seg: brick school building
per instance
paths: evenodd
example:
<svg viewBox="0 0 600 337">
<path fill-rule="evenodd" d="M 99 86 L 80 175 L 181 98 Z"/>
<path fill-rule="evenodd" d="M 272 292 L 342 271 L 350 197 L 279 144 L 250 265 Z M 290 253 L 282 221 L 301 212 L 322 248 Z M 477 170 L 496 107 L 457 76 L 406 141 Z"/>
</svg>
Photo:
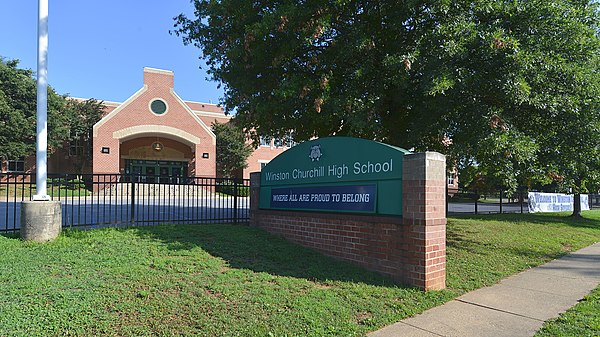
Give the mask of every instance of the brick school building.
<svg viewBox="0 0 600 337">
<path fill-rule="evenodd" d="M 48 173 L 136 174 L 154 177 L 161 177 L 160 181 L 176 182 L 179 178 L 192 177 L 216 177 L 216 138 L 210 127 L 214 122 L 227 123 L 232 117 L 225 115 L 223 108 L 218 105 L 185 100 L 178 96 L 174 89 L 174 75 L 172 71 L 149 68 L 143 68 L 143 86 L 124 102 L 104 102 L 104 114 L 101 120 L 94 125 L 92 144 L 73 143 L 50 154 L 48 158 Z M 250 172 L 260 171 L 261 167 L 287 148 L 285 144 L 276 140 L 264 139 L 248 160 L 248 167 L 241 172 L 241 177 L 248 179 Z M 31 173 L 35 171 L 35 156 L 24 158 L 14 158 L 2 163 L 1 173 Z M 83 167 L 79 166 L 84 151 L 91 151 L 92 163 Z"/>
</svg>

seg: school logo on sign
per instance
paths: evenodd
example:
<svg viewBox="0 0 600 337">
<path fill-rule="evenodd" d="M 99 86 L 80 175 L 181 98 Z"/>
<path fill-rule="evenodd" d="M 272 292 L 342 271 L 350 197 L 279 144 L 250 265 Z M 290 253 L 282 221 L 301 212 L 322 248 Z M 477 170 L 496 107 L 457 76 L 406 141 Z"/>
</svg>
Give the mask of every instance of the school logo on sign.
<svg viewBox="0 0 600 337">
<path fill-rule="evenodd" d="M 322 156 L 321 147 L 321 145 L 314 145 L 310 147 L 310 152 L 309 157 L 313 162 L 315 161 L 319 161 Z"/>
</svg>

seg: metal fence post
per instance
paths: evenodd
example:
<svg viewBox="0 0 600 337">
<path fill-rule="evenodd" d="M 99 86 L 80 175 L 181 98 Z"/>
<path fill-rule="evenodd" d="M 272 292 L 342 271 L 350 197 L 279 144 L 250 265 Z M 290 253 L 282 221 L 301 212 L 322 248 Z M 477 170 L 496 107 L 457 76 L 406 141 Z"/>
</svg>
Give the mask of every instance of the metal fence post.
<svg viewBox="0 0 600 337">
<path fill-rule="evenodd" d="M 233 210 L 234 224 L 238 225 L 238 179 L 236 178 L 233 179 L 234 187 L 234 197 Z"/>
<path fill-rule="evenodd" d="M 135 192 L 136 194 L 135 187 L 135 181 L 133 173 L 131 176 L 131 206 L 130 204 L 131 210 L 131 219 L 130 217 L 131 224 L 134 224 L 135 222 Z"/>
<path fill-rule="evenodd" d="M 446 218 L 448 216 L 449 204 L 448 190 L 448 186 L 447 171 L 446 173 L 446 180 L 445 189 L 446 197 L 445 195 L 446 200 L 445 205 L 445 214 Z"/>
<path fill-rule="evenodd" d="M 523 191 L 522 188 L 519 192 L 519 197 L 520 209 L 520 213 L 523 214 L 524 210 L 523 211 L 523 206 L 524 198 Z"/>
<path fill-rule="evenodd" d="M 499 203 L 500 210 L 500 214 L 504 213 L 503 212 L 503 200 L 502 202 L 503 196 L 503 191 L 501 188 L 500 193 L 500 205 Z"/>
<path fill-rule="evenodd" d="M 479 195 L 476 189 L 475 194 L 475 215 L 479 214 L 478 213 L 478 203 Z"/>
</svg>

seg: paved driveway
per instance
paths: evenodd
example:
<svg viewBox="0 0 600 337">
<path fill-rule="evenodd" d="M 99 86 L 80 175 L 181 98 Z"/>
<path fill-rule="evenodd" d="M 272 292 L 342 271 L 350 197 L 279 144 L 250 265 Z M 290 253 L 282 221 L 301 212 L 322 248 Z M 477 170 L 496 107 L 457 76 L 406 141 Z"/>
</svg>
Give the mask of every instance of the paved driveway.
<svg viewBox="0 0 600 337">
<path fill-rule="evenodd" d="M 233 203 L 233 198 L 223 198 L 215 197 L 166 199 L 148 197 L 136 199 L 136 206 L 132 208 L 128 200 L 123 201 L 116 198 L 109 200 L 87 197 L 87 198 L 62 199 L 63 226 L 78 226 L 101 227 L 112 225 L 151 225 L 163 223 L 195 223 L 218 222 L 231 222 L 235 214 Z M 0 231 L 6 231 L 20 228 L 20 202 L 0 202 Z M 475 205 L 471 203 L 448 203 L 448 215 L 475 214 Z M 245 219 L 249 218 L 249 198 L 238 198 L 237 218 Z M 500 213 L 499 203 L 478 203 L 478 214 Z M 520 213 L 522 207 L 518 204 L 503 204 L 502 213 Z M 523 204 L 523 212 L 528 213 L 527 204 Z"/>
<path fill-rule="evenodd" d="M 135 208 L 127 201 L 86 198 L 65 199 L 61 200 L 62 206 L 63 226 L 105 227 L 112 225 L 151 225 L 165 223 L 197 223 L 232 222 L 235 216 L 239 219 L 246 219 L 249 215 L 249 198 L 238 198 L 237 212 L 234 208 L 233 198 L 206 197 L 193 199 L 187 198 L 169 199 L 163 200 L 159 198 L 137 198 Z M 8 231 L 20 228 L 20 214 L 21 202 L 0 202 L 0 231 Z"/>
</svg>

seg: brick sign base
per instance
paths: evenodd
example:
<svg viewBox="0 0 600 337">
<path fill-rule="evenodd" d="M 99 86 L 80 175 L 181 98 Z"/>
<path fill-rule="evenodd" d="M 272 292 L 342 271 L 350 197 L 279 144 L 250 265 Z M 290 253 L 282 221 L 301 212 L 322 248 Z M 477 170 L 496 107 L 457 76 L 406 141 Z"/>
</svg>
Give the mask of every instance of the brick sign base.
<svg viewBox="0 0 600 337">
<path fill-rule="evenodd" d="M 250 223 L 299 244 L 316 250 L 328 256 L 355 263 L 368 269 L 388 276 L 402 283 L 425 290 L 445 289 L 446 246 L 445 187 L 446 181 L 445 174 L 446 168 L 444 155 L 433 152 L 416 154 L 406 155 L 403 164 L 402 198 L 403 216 L 399 217 L 298 211 L 263 210 L 258 208 L 260 185 L 260 174 L 251 174 L 251 208 Z"/>
</svg>

